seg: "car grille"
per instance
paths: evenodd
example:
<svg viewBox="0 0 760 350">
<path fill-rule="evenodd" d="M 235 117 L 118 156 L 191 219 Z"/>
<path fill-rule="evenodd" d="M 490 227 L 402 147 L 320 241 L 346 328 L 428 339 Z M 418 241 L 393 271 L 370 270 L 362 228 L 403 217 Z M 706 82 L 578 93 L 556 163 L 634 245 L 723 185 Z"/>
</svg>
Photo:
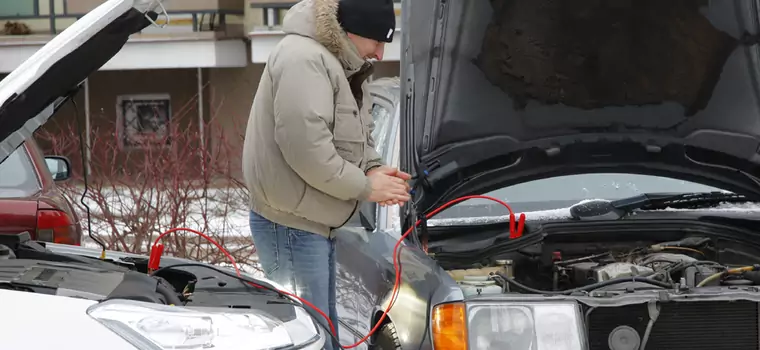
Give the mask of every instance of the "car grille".
<svg viewBox="0 0 760 350">
<path fill-rule="evenodd" d="M 721 301 L 699 302 L 674 302 L 660 303 L 661 309 L 660 316 L 654 325 L 646 347 L 647 350 L 722 350 L 745 350 L 758 349 L 760 342 L 760 336 L 758 320 L 758 303 L 746 301 L 725 302 Z M 620 325 L 631 326 L 643 338 L 649 318 L 646 303 L 619 307 L 600 307 L 590 312 L 588 319 L 588 335 L 591 350 L 609 350 L 608 339 L 610 332 Z"/>
</svg>

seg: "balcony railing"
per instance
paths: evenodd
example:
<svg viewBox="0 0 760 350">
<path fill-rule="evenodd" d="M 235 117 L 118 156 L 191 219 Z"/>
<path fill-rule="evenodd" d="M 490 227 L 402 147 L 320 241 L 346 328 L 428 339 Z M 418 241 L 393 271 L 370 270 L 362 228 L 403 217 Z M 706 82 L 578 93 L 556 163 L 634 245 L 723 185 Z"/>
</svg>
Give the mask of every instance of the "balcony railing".
<svg viewBox="0 0 760 350">
<path fill-rule="evenodd" d="M 0 0 L 0 23 L 7 22 L 17 22 L 30 29 L 33 34 L 57 34 L 103 2 L 105 0 Z M 163 2 L 170 17 L 170 23 L 184 26 L 194 32 L 224 30 L 230 18 L 242 25 L 245 7 L 244 0 L 173 0 Z M 7 34 L 27 34 L 27 33 L 12 32 Z"/>
<path fill-rule="evenodd" d="M 281 25 L 285 14 L 289 8 L 296 4 L 299 1 L 287 0 L 247 0 L 251 9 L 255 12 L 261 12 L 258 14 L 252 14 L 252 17 L 248 22 L 253 25 L 253 31 L 260 28 L 271 29 L 276 29 Z M 394 0 L 397 18 L 397 24 L 400 23 L 400 10 L 401 0 Z"/>
</svg>

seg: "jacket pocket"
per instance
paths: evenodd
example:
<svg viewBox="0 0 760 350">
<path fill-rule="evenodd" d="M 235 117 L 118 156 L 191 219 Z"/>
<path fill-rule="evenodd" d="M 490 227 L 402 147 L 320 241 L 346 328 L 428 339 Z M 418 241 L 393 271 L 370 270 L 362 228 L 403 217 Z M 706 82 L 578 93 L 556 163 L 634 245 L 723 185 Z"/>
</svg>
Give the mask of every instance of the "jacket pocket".
<svg viewBox="0 0 760 350">
<path fill-rule="evenodd" d="M 336 105 L 334 122 L 333 137 L 333 142 L 337 152 L 345 160 L 355 165 L 360 166 L 363 156 L 365 137 L 363 132 L 362 121 L 359 115 L 359 111 L 356 107 L 343 105 Z"/>
<path fill-rule="evenodd" d="M 332 228 L 339 227 L 345 223 L 353 211 L 357 203 L 355 200 L 343 201 L 319 191 L 307 185 L 305 194 L 296 209 L 294 214 L 307 219 Z"/>
</svg>

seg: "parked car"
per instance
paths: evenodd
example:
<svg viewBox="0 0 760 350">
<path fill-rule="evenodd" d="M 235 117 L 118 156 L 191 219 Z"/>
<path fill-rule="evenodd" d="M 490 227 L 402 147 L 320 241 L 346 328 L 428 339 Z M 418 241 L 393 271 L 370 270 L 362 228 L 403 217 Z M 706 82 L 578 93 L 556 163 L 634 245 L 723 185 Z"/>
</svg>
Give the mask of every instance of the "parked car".
<svg viewBox="0 0 760 350">
<path fill-rule="evenodd" d="M 760 346 L 758 296 L 760 168 L 757 164 L 760 135 L 755 41 L 751 36 L 759 19 L 752 2 L 615 2 L 603 7 L 595 3 L 412 0 L 403 2 L 403 57 L 400 89 L 387 80 L 373 83 L 375 123 L 392 114 L 399 124 L 377 125 L 376 138 L 386 137 L 381 154 L 390 163 L 414 174 L 412 201 L 398 210 L 365 203 L 345 227 L 335 230 L 338 264 L 338 305 L 342 344 L 352 344 L 382 320 L 378 333 L 358 348 L 403 349 L 753 349 Z M 29 335 L 46 328 L 47 347 L 103 347 L 132 349 L 187 347 L 186 340 L 220 348 L 220 341 L 269 348 L 321 345 L 315 324 L 298 305 L 284 304 L 276 294 L 261 291 L 204 264 L 170 268 L 158 276 L 146 275 L 146 257 L 113 253 L 103 262 L 95 250 L 51 243 L 42 248 L 22 234 L 0 236 L 15 259 L 0 260 L 0 267 L 11 274 L 0 283 L 17 290 L 3 292 L 0 303 L 14 318 L 2 341 L 11 349 L 29 348 Z M 146 26 L 144 1 L 110 0 L 75 24 L 0 83 L 0 161 L 34 130 L 26 125 L 42 125 L 76 85 L 115 54 L 131 32 Z M 523 231 L 511 231 L 506 208 L 481 201 L 465 202 L 428 219 L 437 208 L 462 196 L 488 193 L 513 205 L 514 212 L 528 214 Z M 257 324 L 250 333 L 226 333 L 230 309 L 238 309 Z M 193 299 L 169 308 L 165 302 L 179 294 L 193 281 L 197 281 Z M 73 329 L 73 315 L 86 324 L 87 336 L 101 336 L 90 345 Z M 45 305 L 31 316 L 29 305 Z M 394 289 L 398 267 L 401 283 Z M 393 249 L 403 237 L 400 253 Z"/>
<path fill-rule="evenodd" d="M 633 2 L 611 5 L 534 1 L 468 1 L 414 0 L 403 2 L 402 76 L 399 87 L 387 88 L 391 81 L 374 82 L 375 113 L 392 116 L 390 142 L 381 146 L 385 161 L 415 175 L 411 202 L 399 209 L 365 204 L 346 226 L 336 230 L 338 298 L 342 344 L 352 344 L 375 326 L 389 304 L 393 305 L 370 344 L 379 349 L 753 349 L 758 347 L 760 235 L 760 116 L 756 42 L 746 42 L 747 33 L 757 33 L 758 14 L 747 0 L 724 3 Z M 510 216 L 503 205 L 481 197 L 460 203 L 427 220 L 420 220 L 451 200 L 480 193 L 507 202 L 517 215 L 527 214 L 523 232 L 510 232 Z M 401 283 L 395 296 L 394 245 L 408 231 L 398 253 Z M 660 33 L 639 41 L 641 33 Z"/>
<path fill-rule="evenodd" d="M 353 344 L 369 332 L 380 318 L 394 287 L 394 269 L 391 258 L 394 247 L 401 236 L 400 208 L 396 206 L 381 207 L 370 203 L 362 203 L 359 215 L 336 232 L 339 294 L 338 299 L 342 344 Z M 659 176 L 618 173 L 597 173 L 553 177 L 526 182 L 486 192 L 487 196 L 508 200 L 515 212 L 526 213 L 533 220 L 552 220 L 571 219 L 569 206 L 594 199 L 618 200 L 637 196 L 642 193 L 706 193 L 722 190 L 711 186 Z M 374 100 L 372 111 L 375 121 L 374 137 L 377 142 L 376 148 L 386 164 L 399 168 L 401 129 L 400 79 L 396 78 L 382 78 L 372 82 L 369 88 Z M 419 310 L 411 310 L 405 302 L 394 305 L 372 342 L 378 350 L 406 348 L 398 335 L 398 328 L 407 330 L 406 339 L 417 336 L 415 350 L 420 341 L 429 346 L 429 341 L 424 340 L 430 331 L 426 316 Z M 479 222 L 483 224 L 497 224 L 506 222 L 505 208 L 484 199 L 474 199 L 445 210 L 428 222 L 432 226 L 456 226 Z M 441 269 L 433 259 L 412 255 L 410 259 L 417 275 L 421 274 L 440 282 L 435 288 L 419 286 L 401 293 L 405 300 L 418 300 L 410 305 L 426 304 L 419 296 L 451 291 L 461 292 L 461 281 L 453 279 L 462 275 L 464 268 Z M 464 284 L 468 291 L 483 286 Z M 483 273 L 476 269 L 468 271 L 476 276 Z M 492 272 L 494 268 L 484 268 L 483 271 Z M 472 243 L 486 246 L 489 242 Z M 357 348 L 368 348 L 364 345 Z"/>
<path fill-rule="evenodd" d="M 43 240 L 67 243 L 59 224 L 65 220 L 50 210 L 64 205 L 48 200 L 54 190 L 50 173 L 44 171 L 46 162 L 60 181 L 68 176 L 69 163 L 60 157 L 42 158 L 29 137 L 37 128 L 53 116 L 85 79 L 119 52 L 130 36 L 155 22 L 158 9 L 164 9 L 160 1 L 128 0 L 107 0 L 57 36 L 0 82 L 0 192 L 5 197 L 34 198 L 30 200 L 15 200 L 10 206 L 4 204 L 0 220 L 0 277 L 0 307 L 11 322 L 4 322 L 0 348 L 7 349 L 116 349 L 121 350 L 178 349 L 322 349 L 326 336 L 303 305 L 282 295 L 283 287 L 264 279 L 207 264 L 169 257 L 162 258 L 158 266 L 149 265 L 151 259 L 147 256 L 105 251 L 67 244 L 50 243 Z"/>
<path fill-rule="evenodd" d="M 70 176 L 70 163 L 65 157 L 55 156 L 47 156 L 43 157 L 39 147 L 33 138 L 27 138 L 23 144 L 12 153 L 4 162 L 0 163 L 0 234 L 13 234 L 24 231 L 29 232 L 35 240 L 65 244 L 81 245 L 82 229 L 77 215 L 68 199 L 57 186 L 55 182 L 66 181 Z"/>
</svg>

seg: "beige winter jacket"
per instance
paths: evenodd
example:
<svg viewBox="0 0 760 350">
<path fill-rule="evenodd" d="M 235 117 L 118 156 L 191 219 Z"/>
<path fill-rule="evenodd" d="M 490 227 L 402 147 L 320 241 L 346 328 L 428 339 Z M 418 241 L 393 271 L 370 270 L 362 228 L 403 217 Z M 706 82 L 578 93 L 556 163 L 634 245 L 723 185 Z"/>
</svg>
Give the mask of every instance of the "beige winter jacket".
<svg viewBox="0 0 760 350">
<path fill-rule="evenodd" d="M 364 173 L 381 162 L 371 135 L 374 125 L 370 111 L 372 104 L 365 82 L 373 67 L 359 55 L 337 21 L 337 0 L 304 0 L 292 7 L 285 16 L 283 27 L 286 35 L 271 53 L 260 81 L 247 126 L 243 155 L 243 173 L 250 195 L 250 209 L 276 223 L 329 237 L 331 230 L 341 226 L 352 216 L 360 200 L 366 199 L 370 192 L 370 184 Z"/>
</svg>

